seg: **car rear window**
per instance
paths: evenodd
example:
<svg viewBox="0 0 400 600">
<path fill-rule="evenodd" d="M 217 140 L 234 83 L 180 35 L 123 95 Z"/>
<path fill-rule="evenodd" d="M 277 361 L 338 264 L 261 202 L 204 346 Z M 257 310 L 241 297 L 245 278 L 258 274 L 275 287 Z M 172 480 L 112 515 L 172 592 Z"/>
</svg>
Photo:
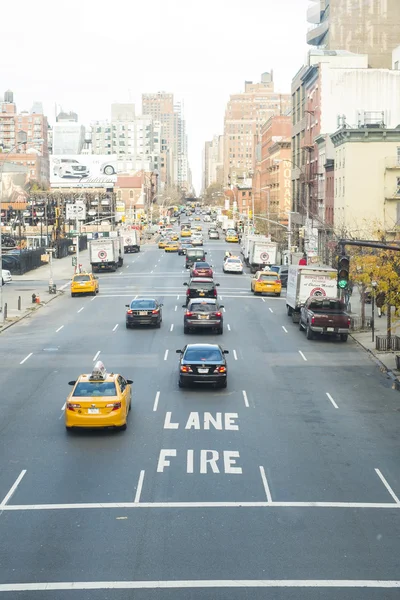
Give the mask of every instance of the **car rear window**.
<svg viewBox="0 0 400 600">
<path fill-rule="evenodd" d="M 320 300 L 318 299 L 310 301 L 309 308 L 314 311 L 320 311 L 333 310 L 344 311 L 345 307 L 343 303 L 339 300 L 332 300 L 322 299 Z"/>
<path fill-rule="evenodd" d="M 210 267 L 209 263 L 205 262 L 196 262 L 194 266 L 196 268 L 210 268 Z"/>
<path fill-rule="evenodd" d="M 276 280 L 278 277 L 277 273 L 273 272 L 271 273 L 266 273 L 260 274 L 259 279 L 259 280 L 264 281 L 272 280 Z"/>
<path fill-rule="evenodd" d="M 227 259 L 227 261 L 225 262 L 232 263 L 241 263 L 241 260 L 239 259 Z"/>
<path fill-rule="evenodd" d="M 222 361 L 223 357 L 221 351 L 217 348 L 202 348 L 198 349 L 190 348 L 186 350 L 184 357 L 183 357 L 185 361 Z"/>
<path fill-rule="evenodd" d="M 88 275 L 78 275 L 74 277 L 74 281 L 77 282 L 91 281 L 90 280 L 90 276 Z"/>
<path fill-rule="evenodd" d="M 190 286 L 190 289 L 200 289 L 209 290 L 213 289 L 214 285 L 214 283 L 212 282 L 191 282 Z"/>
<path fill-rule="evenodd" d="M 196 251 L 191 250 L 187 252 L 187 258 L 192 258 L 197 259 L 202 258 L 204 257 L 204 253 L 202 250 Z"/>
<path fill-rule="evenodd" d="M 94 382 L 88 381 L 86 382 L 79 382 L 74 389 L 73 396 L 85 397 L 104 396 L 116 396 L 117 394 L 116 387 L 114 382 Z"/>
<path fill-rule="evenodd" d="M 147 309 L 154 309 L 156 305 L 155 301 L 149 300 L 135 300 L 131 302 L 131 308 L 136 310 Z"/>
<path fill-rule="evenodd" d="M 190 311 L 197 312 L 205 313 L 212 312 L 216 310 L 216 306 L 215 304 L 211 304 L 205 303 L 198 302 L 194 303 L 191 303 L 189 309 Z"/>
</svg>

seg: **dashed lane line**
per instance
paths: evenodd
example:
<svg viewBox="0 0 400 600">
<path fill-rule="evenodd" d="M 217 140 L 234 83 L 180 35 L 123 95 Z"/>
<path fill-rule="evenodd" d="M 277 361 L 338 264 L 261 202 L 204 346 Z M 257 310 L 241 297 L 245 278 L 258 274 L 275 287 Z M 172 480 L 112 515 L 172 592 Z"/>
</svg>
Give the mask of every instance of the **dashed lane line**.
<svg viewBox="0 0 400 600">
<path fill-rule="evenodd" d="M 160 391 L 157 391 L 155 398 L 154 404 L 153 407 L 153 412 L 155 412 L 157 411 L 160 395 Z"/>
<path fill-rule="evenodd" d="M 145 471 L 141 469 L 140 473 L 137 487 L 135 496 L 134 503 L 136 504 L 140 502 L 140 498 L 142 490 L 145 473 Z"/>
<path fill-rule="evenodd" d="M 174 324 L 171 324 L 170 328 L 170 332 L 172 332 L 174 327 Z"/>
<path fill-rule="evenodd" d="M 273 313 L 273 309 L 270 307 L 269 306 L 269 310 L 272 314 Z"/>
<path fill-rule="evenodd" d="M 263 485 L 267 499 L 267 502 L 270 503 L 272 502 L 272 498 L 265 471 L 263 466 L 259 466 L 259 468 Z"/>
<path fill-rule="evenodd" d="M 283 329 L 285 333 L 288 333 L 288 331 L 285 326 L 282 325 L 282 329 Z"/>
<path fill-rule="evenodd" d="M 379 469 L 375 468 L 375 471 L 380 479 L 395 502 L 399 507 L 400 505 L 400 500 L 394 492 L 393 490 Z"/>
<path fill-rule="evenodd" d="M 265 304 L 266 301 L 264 297 L 261 298 L 262 302 L 264 302 Z"/>
<path fill-rule="evenodd" d="M 95 355 L 93 358 L 93 362 L 95 362 L 100 354 L 101 353 L 100 349 Z"/>
<path fill-rule="evenodd" d="M 116 324 L 113 329 L 112 331 L 114 331 L 112 332 L 116 331 L 117 327 L 118 329 L 119 324 Z"/>
<path fill-rule="evenodd" d="M 227 324 L 227 327 L 228 331 L 232 331 L 231 330 L 230 324 Z"/>
<path fill-rule="evenodd" d="M 164 361 L 166 361 L 168 357 L 169 350 L 167 349 L 165 352 L 164 357 Z"/>
<path fill-rule="evenodd" d="M 18 477 L 11 488 L 7 494 L 3 499 L 0 505 L 0 511 L 5 507 L 15 492 L 19 484 L 26 473 L 26 470 L 22 470 Z"/>
<path fill-rule="evenodd" d="M 81 307 L 77 312 L 78 315 L 84 308 L 85 307 Z"/>
<path fill-rule="evenodd" d="M 24 364 L 33 354 L 34 353 L 31 353 L 27 355 L 20 363 L 20 365 Z"/>
<path fill-rule="evenodd" d="M 56 331 L 56 333 L 60 331 L 64 328 L 64 325 L 60 326 Z"/>
<path fill-rule="evenodd" d="M 337 409 L 339 408 L 335 401 L 330 394 L 331 393 L 326 392 L 326 395 L 336 410 Z"/>
<path fill-rule="evenodd" d="M 248 407 L 249 407 L 249 403 L 246 391 L 244 389 L 242 392 L 245 406 Z"/>
<path fill-rule="evenodd" d="M 304 354 L 301 350 L 299 350 L 299 354 L 300 354 L 304 361 L 307 361 L 307 359 Z"/>
<path fill-rule="evenodd" d="M 233 351 L 233 355 L 235 360 L 238 360 L 237 354 L 235 348 Z"/>
</svg>

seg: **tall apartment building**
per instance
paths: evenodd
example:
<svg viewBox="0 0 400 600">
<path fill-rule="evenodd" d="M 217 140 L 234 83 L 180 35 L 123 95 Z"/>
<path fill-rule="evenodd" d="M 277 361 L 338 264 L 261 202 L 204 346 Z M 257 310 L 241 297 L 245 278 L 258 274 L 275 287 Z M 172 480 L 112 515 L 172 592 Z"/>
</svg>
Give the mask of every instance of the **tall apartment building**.
<svg viewBox="0 0 400 600">
<path fill-rule="evenodd" d="M 53 126 L 52 131 L 52 153 L 55 155 L 71 155 L 81 154 L 83 148 L 85 143 L 85 127 L 78 122 L 78 115 L 72 112 L 66 113 L 61 111 L 56 118 L 56 122 Z"/>
<path fill-rule="evenodd" d="M 274 87 L 273 74 L 265 72 L 261 77 L 261 83 L 245 82 L 245 92 L 231 95 L 225 111 L 224 128 L 224 184 L 228 183 L 228 178 L 233 183 L 237 177 L 242 177 L 255 168 L 255 148 L 260 139 L 262 126 L 271 116 L 288 114 L 291 106 L 290 94 L 281 94 L 275 91 Z"/>
<path fill-rule="evenodd" d="M 202 188 L 204 192 L 207 189 L 209 185 L 216 183 L 223 185 L 224 182 L 223 177 L 223 154 L 224 150 L 223 135 L 215 135 L 212 140 L 205 142 L 205 145 L 203 153 L 203 175 Z"/>
<path fill-rule="evenodd" d="M 400 0 L 310 0 L 310 6 L 307 13 L 307 21 L 313 25 L 307 33 L 307 42 L 311 45 L 330 50 L 345 50 L 359 54 L 368 54 L 368 65 L 373 68 L 391 68 L 392 50 L 400 44 Z"/>
</svg>

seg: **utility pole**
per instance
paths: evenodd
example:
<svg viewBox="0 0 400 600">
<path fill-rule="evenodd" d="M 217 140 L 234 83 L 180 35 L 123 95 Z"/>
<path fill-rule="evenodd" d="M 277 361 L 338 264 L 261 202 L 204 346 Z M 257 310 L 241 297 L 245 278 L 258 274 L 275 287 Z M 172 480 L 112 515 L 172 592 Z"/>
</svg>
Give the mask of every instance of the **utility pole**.
<svg viewBox="0 0 400 600">
<path fill-rule="evenodd" d="M 76 232 L 77 238 L 76 251 L 77 269 L 77 273 L 80 273 L 79 255 L 79 251 L 80 231 L 80 222 L 77 214 L 76 217 Z"/>
</svg>

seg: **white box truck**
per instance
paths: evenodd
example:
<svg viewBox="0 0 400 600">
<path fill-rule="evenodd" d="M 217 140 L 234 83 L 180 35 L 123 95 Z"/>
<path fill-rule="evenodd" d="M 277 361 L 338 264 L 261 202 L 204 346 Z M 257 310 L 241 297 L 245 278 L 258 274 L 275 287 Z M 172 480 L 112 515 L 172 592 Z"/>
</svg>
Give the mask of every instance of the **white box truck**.
<svg viewBox="0 0 400 600">
<path fill-rule="evenodd" d="M 250 268 L 251 273 L 255 273 L 257 271 L 262 269 L 266 266 L 276 264 L 278 263 L 278 252 L 277 243 L 269 240 L 266 236 L 254 235 L 255 234 L 246 236 L 242 240 L 242 252 L 245 262 Z"/>
<path fill-rule="evenodd" d="M 123 239 L 124 253 L 134 253 L 140 251 L 140 238 L 138 230 L 128 230 L 123 232 L 122 230 L 121 235 Z"/>
<path fill-rule="evenodd" d="M 300 310 L 310 296 L 325 296 L 331 298 L 338 298 L 337 277 L 337 271 L 329 266 L 295 265 L 290 265 L 288 272 L 287 291 L 286 300 L 287 314 L 292 317 L 293 323 L 298 323 L 300 316 Z"/>
<path fill-rule="evenodd" d="M 93 272 L 98 272 L 102 270 L 116 271 L 119 265 L 120 259 L 120 242 L 119 238 L 102 238 L 90 241 L 89 246 L 90 262 Z"/>
</svg>

